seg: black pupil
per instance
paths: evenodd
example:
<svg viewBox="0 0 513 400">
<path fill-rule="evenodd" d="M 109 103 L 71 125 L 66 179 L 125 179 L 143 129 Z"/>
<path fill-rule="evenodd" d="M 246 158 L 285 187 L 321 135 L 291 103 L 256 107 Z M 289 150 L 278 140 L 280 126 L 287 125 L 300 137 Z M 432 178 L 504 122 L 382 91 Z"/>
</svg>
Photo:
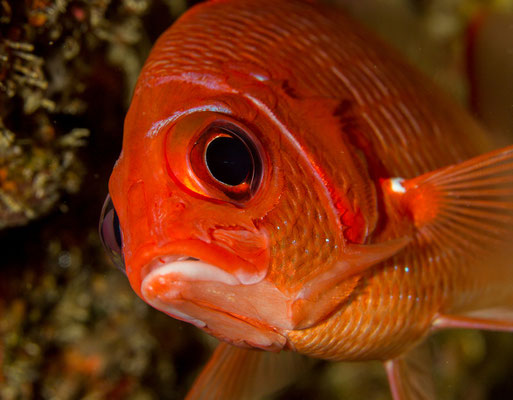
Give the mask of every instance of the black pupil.
<svg viewBox="0 0 513 400">
<path fill-rule="evenodd" d="M 227 185 L 234 186 L 238 185 L 244 182 L 253 170 L 253 162 L 251 154 L 249 150 L 242 140 L 236 137 L 226 136 L 222 136 L 216 138 L 210 142 L 206 150 L 206 160 L 207 166 L 210 172 L 215 179 Z"/>
</svg>

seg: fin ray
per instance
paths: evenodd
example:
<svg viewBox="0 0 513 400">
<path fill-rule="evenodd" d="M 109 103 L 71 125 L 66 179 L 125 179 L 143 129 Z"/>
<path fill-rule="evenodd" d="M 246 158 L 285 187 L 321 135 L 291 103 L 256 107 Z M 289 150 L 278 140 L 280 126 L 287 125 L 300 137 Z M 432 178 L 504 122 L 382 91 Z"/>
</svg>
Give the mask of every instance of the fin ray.
<svg viewBox="0 0 513 400">
<path fill-rule="evenodd" d="M 449 214 L 456 214 L 463 215 L 474 218 L 491 219 L 498 221 L 503 221 L 503 216 L 494 212 L 493 210 L 489 211 L 485 210 L 478 210 L 470 208 L 465 208 L 457 207 L 449 205 L 445 208 L 445 212 Z M 512 220 L 513 220 L 513 216 L 506 216 Z"/>
<path fill-rule="evenodd" d="M 453 190 L 463 189 L 474 188 L 511 182 L 513 181 L 513 177 L 506 177 L 501 176 L 497 177 L 486 177 L 482 179 L 474 179 L 470 181 L 458 182 L 452 180 L 451 183 L 445 185 L 447 188 Z"/>
<path fill-rule="evenodd" d="M 441 315 L 433 321 L 433 329 L 437 330 L 453 328 L 468 329 L 476 329 L 498 331 L 513 332 L 513 314 L 512 310 L 490 309 L 486 310 L 481 310 L 466 314 L 458 315 Z M 475 316 L 477 315 L 484 315 L 482 316 Z"/>
<path fill-rule="evenodd" d="M 431 357 L 426 343 L 420 346 L 395 359 L 385 362 L 385 367 L 393 399 L 396 400 L 435 400 L 436 397 L 433 378 L 430 370 L 431 362 Z"/>
<path fill-rule="evenodd" d="M 437 182 L 440 184 L 462 182 L 480 180 L 478 179 L 487 180 L 482 178 L 489 176 L 494 176 L 500 173 L 506 172 L 513 167 L 513 163 L 490 168 L 488 171 L 472 170 L 470 174 L 463 171 L 458 171 L 450 176 L 440 176 Z"/>
<path fill-rule="evenodd" d="M 192 388 L 186 397 L 187 400 L 255 400 L 274 392 L 288 385 L 307 369 L 311 362 L 297 353 L 286 351 L 277 354 L 264 351 L 240 348 L 222 342 L 218 345 L 211 358 L 200 374 L 196 379 Z"/>
<path fill-rule="evenodd" d="M 483 176 L 486 174 L 495 174 L 497 171 L 506 170 L 510 171 L 513 163 L 513 146 L 509 146 L 507 147 L 484 154 L 465 161 L 459 164 L 449 166 L 425 175 L 428 175 L 423 179 L 427 182 L 437 182 L 444 183 L 448 181 L 455 181 L 459 176 L 473 177 L 472 173 L 475 171 L 479 171 L 478 176 Z M 500 163 L 506 161 L 505 165 Z M 507 161 L 511 162 L 509 165 Z"/>
</svg>

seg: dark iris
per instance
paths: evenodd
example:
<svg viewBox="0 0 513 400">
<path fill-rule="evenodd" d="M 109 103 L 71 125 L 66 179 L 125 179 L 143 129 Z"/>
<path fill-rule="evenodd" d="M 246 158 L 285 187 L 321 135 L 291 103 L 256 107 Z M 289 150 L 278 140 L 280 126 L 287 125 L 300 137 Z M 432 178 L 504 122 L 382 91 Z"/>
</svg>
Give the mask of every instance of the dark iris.
<svg viewBox="0 0 513 400">
<path fill-rule="evenodd" d="M 122 251 L 122 236 L 119 219 L 109 195 L 107 196 L 103 208 L 100 219 L 99 230 L 100 238 L 104 247 L 114 264 L 123 271 L 125 271 L 125 269 Z"/>
<path fill-rule="evenodd" d="M 224 184 L 232 186 L 236 186 L 244 182 L 253 172 L 253 159 L 250 151 L 243 141 L 237 137 L 227 136 L 220 136 L 211 141 L 207 147 L 205 156 L 207 166 L 210 172 L 215 179 Z"/>
</svg>

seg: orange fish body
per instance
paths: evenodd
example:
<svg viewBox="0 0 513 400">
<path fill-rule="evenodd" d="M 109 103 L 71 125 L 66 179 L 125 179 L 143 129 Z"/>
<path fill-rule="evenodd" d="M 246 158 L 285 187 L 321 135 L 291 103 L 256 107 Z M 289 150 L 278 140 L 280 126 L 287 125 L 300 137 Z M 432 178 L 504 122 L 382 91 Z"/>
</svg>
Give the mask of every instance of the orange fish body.
<svg viewBox="0 0 513 400">
<path fill-rule="evenodd" d="M 512 330 L 513 321 L 500 311 L 513 307 L 512 269 L 503 250 L 512 230 L 511 148 L 473 158 L 491 147 L 485 133 L 460 109 L 384 45 L 338 11 L 297 0 L 221 0 L 204 3 L 191 9 L 160 37 L 143 68 L 125 124 L 123 149 L 108 186 L 121 228 L 124 264 L 133 289 L 148 303 L 174 317 L 190 322 L 234 346 L 275 351 L 288 350 L 330 360 L 385 360 L 395 398 L 413 398 L 410 387 L 399 380 L 408 367 L 407 355 L 433 328 L 460 327 Z M 222 346 L 220 350 L 244 358 L 253 351 Z M 194 388 L 209 381 L 205 373 Z M 204 398 L 230 398 L 226 393 Z M 224 155 L 228 148 L 239 155 Z M 483 268 L 485 258 L 493 267 Z M 216 357 L 208 368 L 216 369 Z"/>
</svg>

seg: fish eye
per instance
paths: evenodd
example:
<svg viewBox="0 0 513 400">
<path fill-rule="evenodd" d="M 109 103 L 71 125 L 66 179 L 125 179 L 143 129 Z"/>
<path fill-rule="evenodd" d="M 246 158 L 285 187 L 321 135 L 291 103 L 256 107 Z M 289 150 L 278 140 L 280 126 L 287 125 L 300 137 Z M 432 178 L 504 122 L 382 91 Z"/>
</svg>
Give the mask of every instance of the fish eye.
<svg viewBox="0 0 513 400">
<path fill-rule="evenodd" d="M 119 219 L 110 197 L 108 194 L 107 196 L 102 209 L 99 224 L 99 235 L 104 248 L 108 254 L 114 265 L 124 272 L 125 272 L 125 268 L 122 250 L 122 233 L 120 227 Z"/>
<path fill-rule="evenodd" d="M 193 146 L 190 156 L 190 162 L 197 177 L 216 191 L 237 202 L 245 202 L 252 197 L 260 185 L 262 170 L 262 163 L 259 151 L 249 135 L 242 129 L 234 124 L 217 121 L 205 129 Z"/>
<path fill-rule="evenodd" d="M 252 155 L 249 149 L 240 138 L 232 136 L 225 135 L 214 137 L 206 147 L 205 158 L 206 165 L 210 173 L 215 179 L 224 184 L 230 186 L 236 186 L 245 182 L 252 173 L 254 168 Z"/>
<path fill-rule="evenodd" d="M 184 191 L 215 203 L 230 203 L 238 208 L 246 207 L 251 200 L 258 201 L 268 185 L 272 170 L 269 156 L 260 140 L 258 126 L 248 125 L 227 115 L 208 111 L 190 113 L 177 120 L 166 132 L 165 159 L 167 170 L 170 176 Z"/>
</svg>

